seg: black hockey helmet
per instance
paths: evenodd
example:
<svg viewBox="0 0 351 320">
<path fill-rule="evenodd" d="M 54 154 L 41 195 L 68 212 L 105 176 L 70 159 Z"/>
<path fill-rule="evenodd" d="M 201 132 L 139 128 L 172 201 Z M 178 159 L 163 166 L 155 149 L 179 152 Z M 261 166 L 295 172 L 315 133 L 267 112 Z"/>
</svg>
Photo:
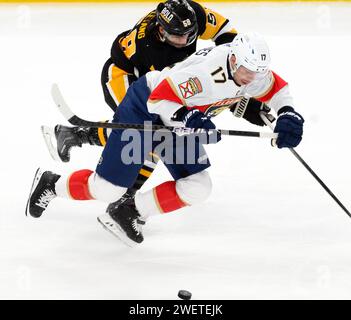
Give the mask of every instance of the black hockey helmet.
<svg viewBox="0 0 351 320">
<path fill-rule="evenodd" d="M 198 27 L 196 15 L 194 10 L 189 4 L 186 0 L 166 0 L 168 1 L 159 3 L 156 9 L 156 16 L 158 24 L 162 27 L 167 34 L 171 35 L 175 35 L 179 36 L 188 35 L 187 46 L 195 41 L 197 37 Z"/>
</svg>

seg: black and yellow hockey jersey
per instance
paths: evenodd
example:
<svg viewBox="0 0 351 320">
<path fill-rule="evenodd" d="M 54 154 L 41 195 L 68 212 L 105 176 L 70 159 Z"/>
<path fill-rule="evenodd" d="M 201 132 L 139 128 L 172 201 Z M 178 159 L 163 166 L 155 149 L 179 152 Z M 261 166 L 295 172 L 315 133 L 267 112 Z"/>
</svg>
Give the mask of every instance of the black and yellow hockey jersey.
<svg viewBox="0 0 351 320">
<path fill-rule="evenodd" d="M 181 48 L 177 48 L 165 42 L 160 41 L 158 37 L 158 28 L 156 24 L 156 11 L 154 10 L 141 19 L 132 29 L 124 32 L 117 37 L 113 44 L 111 51 L 111 58 L 116 67 L 136 76 L 139 77 L 151 70 L 160 70 L 175 63 L 183 60 L 196 51 L 196 41 L 185 47 Z M 189 0 L 189 4 L 194 10 L 196 14 L 198 25 L 198 39 L 209 40 L 213 40 L 216 45 L 229 42 L 233 40 L 237 32 L 231 25 L 229 20 L 214 11 L 203 6 L 196 2 Z"/>
</svg>

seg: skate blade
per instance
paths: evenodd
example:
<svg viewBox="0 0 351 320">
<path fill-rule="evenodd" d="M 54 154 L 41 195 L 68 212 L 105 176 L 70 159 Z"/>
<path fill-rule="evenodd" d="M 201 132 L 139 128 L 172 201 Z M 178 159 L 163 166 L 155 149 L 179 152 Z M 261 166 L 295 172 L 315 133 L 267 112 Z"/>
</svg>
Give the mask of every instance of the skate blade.
<svg viewBox="0 0 351 320">
<path fill-rule="evenodd" d="M 29 212 L 29 207 L 31 196 L 33 192 L 37 186 L 43 173 L 44 172 L 40 169 L 42 168 L 38 168 L 35 173 L 35 175 L 32 184 L 31 188 L 27 202 L 25 213 L 26 216 L 31 216 Z"/>
<path fill-rule="evenodd" d="M 45 143 L 50 154 L 53 159 L 53 160 L 57 161 L 62 162 L 58 154 L 57 149 L 56 143 L 55 144 L 54 145 L 53 140 L 56 142 L 56 138 L 55 135 L 54 131 L 51 127 L 45 126 L 41 126 L 41 130 Z"/>
<path fill-rule="evenodd" d="M 112 218 L 110 218 L 108 213 L 105 213 L 105 214 L 99 217 L 97 217 L 98 222 L 104 227 L 104 229 L 108 231 L 115 236 L 125 244 L 130 247 L 134 247 L 139 244 L 135 242 L 128 237 L 125 233 Z"/>
</svg>

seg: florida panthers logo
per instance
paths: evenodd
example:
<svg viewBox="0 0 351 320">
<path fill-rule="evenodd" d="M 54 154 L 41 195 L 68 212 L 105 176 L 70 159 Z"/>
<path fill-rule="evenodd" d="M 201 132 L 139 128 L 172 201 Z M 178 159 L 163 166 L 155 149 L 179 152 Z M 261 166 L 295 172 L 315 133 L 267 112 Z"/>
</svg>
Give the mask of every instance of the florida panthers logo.
<svg viewBox="0 0 351 320">
<path fill-rule="evenodd" d="M 205 110 L 202 110 L 203 113 L 207 116 L 211 117 L 216 116 L 223 111 L 231 107 L 232 105 L 240 100 L 240 98 L 229 98 L 217 102 L 208 106 Z"/>
<path fill-rule="evenodd" d="M 203 91 L 202 86 L 198 78 L 194 77 L 195 78 L 189 78 L 189 80 L 179 84 L 178 86 L 182 95 L 183 98 L 186 99 L 192 97 L 197 94 L 202 92 Z"/>
</svg>

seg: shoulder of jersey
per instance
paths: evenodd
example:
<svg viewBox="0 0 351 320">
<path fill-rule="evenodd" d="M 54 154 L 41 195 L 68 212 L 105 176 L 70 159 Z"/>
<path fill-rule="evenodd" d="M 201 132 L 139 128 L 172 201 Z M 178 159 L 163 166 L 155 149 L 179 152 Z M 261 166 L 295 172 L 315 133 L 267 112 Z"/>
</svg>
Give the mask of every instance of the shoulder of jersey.
<svg viewBox="0 0 351 320">
<path fill-rule="evenodd" d="M 195 12 L 198 24 L 199 30 L 199 34 L 201 34 L 205 31 L 206 27 L 206 13 L 204 7 L 198 3 L 190 0 L 189 2 L 188 0 L 189 5 L 192 7 Z"/>
<path fill-rule="evenodd" d="M 192 55 L 188 58 L 177 64 L 173 67 L 169 73 L 171 75 L 182 73 L 180 74 L 189 73 L 196 73 L 203 76 L 210 75 L 213 70 L 211 69 L 216 69 L 221 66 L 224 68 L 227 63 L 228 52 L 228 48 L 221 46 L 205 48 L 198 51 Z"/>
<path fill-rule="evenodd" d="M 136 39 L 140 41 L 141 41 L 146 38 L 151 36 L 150 28 L 155 21 L 156 19 L 156 11 L 154 10 L 148 13 L 148 14 L 138 21 L 134 28 L 136 31 Z"/>
<path fill-rule="evenodd" d="M 228 48 L 224 46 L 214 47 L 206 56 L 198 56 L 194 55 L 193 58 L 195 59 L 192 64 L 190 60 L 188 65 L 184 64 L 188 61 L 186 59 L 183 65 L 179 65 L 179 69 L 169 72 L 168 77 L 177 84 L 183 81 L 196 77 L 197 81 L 202 83 L 202 86 L 208 90 L 213 82 L 216 83 L 214 78 L 227 79 L 227 70 Z"/>
<path fill-rule="evenodd" d="M 229 53 L 230 47 L 226 44 L 225 44 L 206 49 L 206 48 L 202 50 L 208 50 L 208 53 L 204 55 L 204 62 L 209 64 L 213 63 L 218 64 L 224 64 L 226 65 Z M 195 54 L 201 55 L 201 51 L 199 51 Z"/>
</svg>

